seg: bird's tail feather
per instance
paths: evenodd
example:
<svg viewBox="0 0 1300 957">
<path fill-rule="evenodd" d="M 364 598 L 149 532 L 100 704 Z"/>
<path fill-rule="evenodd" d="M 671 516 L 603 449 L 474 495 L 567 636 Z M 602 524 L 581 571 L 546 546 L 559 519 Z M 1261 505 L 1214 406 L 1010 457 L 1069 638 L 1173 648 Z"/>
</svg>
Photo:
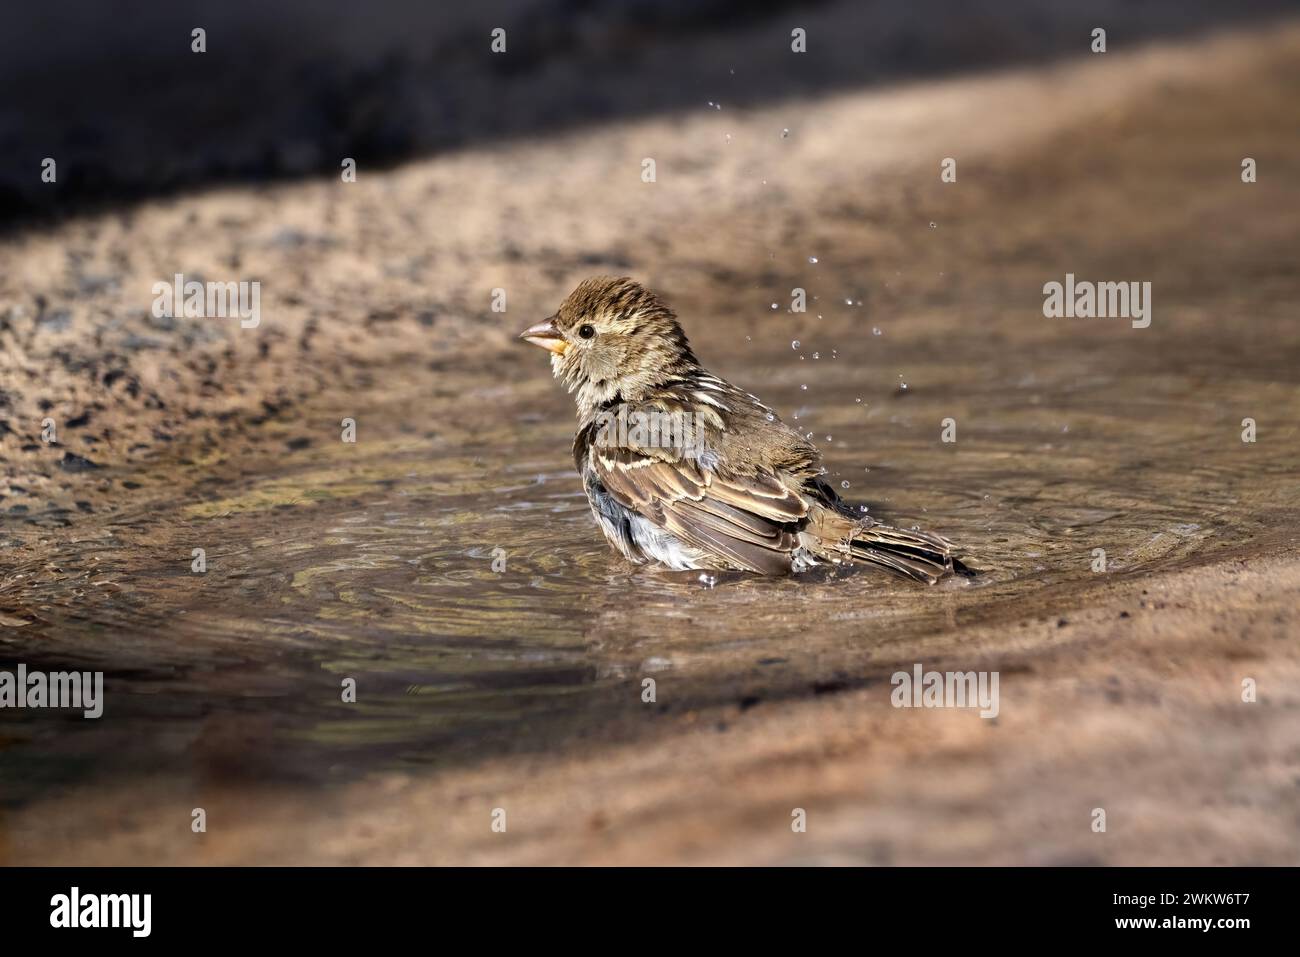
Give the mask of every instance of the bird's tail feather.
<svg viewBox="0 0 1300 957">
<path fill-rule="evenodd" d="M 955 549 L 952 543 L 940 536 L 922 531 L 909 531 L 881 524 L 875 524 L 853 531 L 848 550 L 854 559 L 883 567 L 917 580 L 933 583 L 950 571 L 964 573 L 968 570 L 953 554 Z"/>
</svg>

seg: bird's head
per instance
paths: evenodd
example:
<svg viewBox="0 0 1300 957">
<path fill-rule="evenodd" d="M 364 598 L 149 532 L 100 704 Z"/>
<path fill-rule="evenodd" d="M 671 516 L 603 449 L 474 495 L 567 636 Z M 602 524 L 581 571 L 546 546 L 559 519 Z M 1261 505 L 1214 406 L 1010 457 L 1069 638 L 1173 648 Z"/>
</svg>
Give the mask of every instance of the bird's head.
<svg viewBox="0 0 1300 957">
<path fill-rule="evenodd" d="M 580 416 L 584 418 L 611 400 L 638 401 L 655 387 L 680 377 L 696 366 L 696 360 L 672 310 L 652 292 L 630 278 L 596 277 L 582 281 L 560 306 L 555 315 L 521 333 L 520 338 L 549 350 L 555 375 L 564 380 L 576 397 Z"/>
</svg>

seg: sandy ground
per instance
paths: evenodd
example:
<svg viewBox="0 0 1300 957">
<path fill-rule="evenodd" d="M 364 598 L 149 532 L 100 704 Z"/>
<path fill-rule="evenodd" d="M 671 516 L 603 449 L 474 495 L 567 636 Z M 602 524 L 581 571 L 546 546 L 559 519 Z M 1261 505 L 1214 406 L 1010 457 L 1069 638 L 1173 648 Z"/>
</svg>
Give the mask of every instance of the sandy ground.
<svg viewBox="0 0 1300 957">
<path fill-rule="evenodd" d="M 83 794 L 10 817 L 6 855 L 12 863 L 650 864 L 1295 864 L 1300 857 L 1295 821 L 1300 765 L 1300 647 L 1294 639 L 1300 565 L 1294 558 L 1253 558 L 1107 590 L 1062 628 L 1055 619 L 1028 620 L 1007 631 L 975 628 L 947 631 L 930 643 L 929 663 L 990 645 L 1010 650 L 1016 666 L 1002 669 L 1003 714 L 989 721 L 973 713 L 894 709 L 887 675 L 876 675 L 866 687 L 812 695 L 808 700 L 678 715 L 650 742 L 603 747 L 597 739 L 562 753 L 487 761 L 473 770 L 425 779 L 394 773 L 304 805 L 301 794 L 208 791 L 209 834 L 194 836 L 178 811 L 190 795 L 152 781 L 94 798 L 98 813 L 86 821 Z M 1240 681 L 1255 678 L 1260 700 L 1243 703 Z M 506 811 L 506 833 L 490 830 L 496 808 Z M 807 831 L 792 831 L 792 811 L 806 811 Z M 1092 830 L 1096 808 L 1106 810 L 1106 832 Z"/>
<path fill-rule="evenodd" d="M 632 270 L 699 315 L 734 297 L 759 310 L 788 291 L 793 261 L 854 243 L 881 273 L 912 264 L 888 296 L 964 310 L 1024 349 L 1055 332 L 1004 315 L 1009 291 L 1035 291 L 1053 251 L 1094 269 L 1122 269 L 1137 250 L 1166 250 L 1154 278 L 1176 277 L 1189 302 L 1217 303 L 1248 276 L 1255 331 L 1276 347 L 1219 356 L 1224 371 L 1254 376 L 1283 413 L 1273 440 L 1296 447 L 1294 368 L 1295 217 L 1265 217 L 1207 247 L 1195 241 L 1236 179 L 1244 139 L 1279 173 L 1258 187 L 1261 209 L 1296 208 L 1294 98 L 1300 67 L 1300 28 L 1287 24 L 1264 32 L 1164 46 L 1043 68 L 747 110 L 664 117 L 425 161 L 344 186 L 332 181 L 185 196 L 6 240 L 0 290 L 7 546 L 14 557 L 0 592 L 9 648 L 47 626 L 40 591 L 59 577 L 48 561 L 65 537 L 184 485 L 208 461 L 274 461 L 284 419 L 336 421 L 340 391 L 366 397 L 426 373 L 492 367 L 540 402 L 557 402 L 510 339 L 522 319 L 546 314 L 581 275 Z M 995 722 L 965 713 L 892 709 L 886 668 L 808 686 L 804 694 L 671 712 L 635 738 L 596 726 L 549 749 L 494 755 L 429 774 L 383 773 L 324 792 L 208 781 L 208 834 L 189 833 L 190 786 L 165 775 L 66 788 L 0 816 L 0 859 L 10 863 L 1295 863 L 1300 860 L 1300 660 L 1296 616 L 1300 585 L 1294 488 L 1251 498 L 1251 535 L 1191 565 L 1103 579 L 1061 601 L 1040 595 L 982 622 L 954 618 L 924 639 L 927 666 L 988 654 L 1001 668 L 1003 711 Z M 264 278 L 264 327 L 257 337 L 212 320 L 156 320 L 148 313 L 151 283 L 171 274 Z M 967 274 L 935 285 L 942 262 L 923 245 L 929 219 L 968 223 L 958 246 Z M 725 323 L 691 329 L 700 351 L 724 354 L 746 327 Z M 958 154 L 971 187 L 939 200 L 936 157 Z M 1122 196 L 1186 195 L 1174 217 L 1112 198 Z M 1219 329 L 1211 306 L 1185 308 L 1187 329 Z M 510 290 L 509 323 L 487 311 L 492 287 Z M 1150 154 L 1115 161 L 1107 143 L 1150 143 Z M 642 157 L 656 157 L 660 182 L 642 189 L 637 179 Z M 39 440 L 44 416 L 62 424 L 58 447 Z M 871 192 L 910 173 L 931 185 Z M 1059 224 L 1091 224 L 1091 247 Z M 492 808 L 507 810 L 507 833 L 490 830 Z M 807 810 L 807 833 L 790 831 L 792 809 Z M 1241 701 L 1242 679 L 1256 679 L 1259 701 Z M 1093 809 L 1107 810 L 1107 832 L 1092 832 Z"/>
</svg>

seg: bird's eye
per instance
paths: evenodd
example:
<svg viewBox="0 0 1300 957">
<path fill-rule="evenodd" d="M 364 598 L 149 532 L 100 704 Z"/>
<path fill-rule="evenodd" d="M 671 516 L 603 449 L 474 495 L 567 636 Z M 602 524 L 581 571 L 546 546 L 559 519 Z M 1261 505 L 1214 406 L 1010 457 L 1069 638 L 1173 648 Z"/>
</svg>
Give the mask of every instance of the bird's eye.
<svg viewBox="0 0 1300 957">
<path fill-rule="evenodd" d="M 593 326 L 589 324 L 582 324 L 578 330 L 578 334 L 582 339 L 587 340 L 593 338 L 596 332 Z"/>
</svg>

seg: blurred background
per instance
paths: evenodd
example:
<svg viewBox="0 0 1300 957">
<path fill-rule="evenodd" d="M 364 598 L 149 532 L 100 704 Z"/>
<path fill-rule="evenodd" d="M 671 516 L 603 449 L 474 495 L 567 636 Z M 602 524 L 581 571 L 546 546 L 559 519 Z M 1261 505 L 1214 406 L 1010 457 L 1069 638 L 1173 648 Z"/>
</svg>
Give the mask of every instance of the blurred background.
<svg viewBox="0 0 1300 957">
<path fill-rule="evenodd" d="M 1283 0 L 1103 0 L 1065 4 L 1048 0 L 796 3 L 785 0 L 488 0 L 471 4 L 313 0 L 199 2 L 53 0 L 12 6 L 0 41 L 0 147 L 9 158 L 0 171 L 0 217 L 38 212 L 59 217 L 96 202 L 130 199 L 213 183 L 335 173 L 343 155 L 372 167 L 486 140 L 541 134 L 588 123 L 702 106 L 701 91 L 715 88 L 734 107 L 873 84 L 1035 62 L 1077 52 L 1093 27 L 1103 25 L 1126 45 L 1270 17 L 1296 6 Z M 46 155 L 57 157 L 63 170 L 58 191 L 48 190 L 32 172 Z M 791 57 L 785 38 L 798 25 L 815 38 L 808 56 Z M 507 29 L 508 56 L 483 56 L 496 27 Z M 207 30 L 207 52 L 198 57 L 189 48 L 193 27 Z"/>
</svg>

